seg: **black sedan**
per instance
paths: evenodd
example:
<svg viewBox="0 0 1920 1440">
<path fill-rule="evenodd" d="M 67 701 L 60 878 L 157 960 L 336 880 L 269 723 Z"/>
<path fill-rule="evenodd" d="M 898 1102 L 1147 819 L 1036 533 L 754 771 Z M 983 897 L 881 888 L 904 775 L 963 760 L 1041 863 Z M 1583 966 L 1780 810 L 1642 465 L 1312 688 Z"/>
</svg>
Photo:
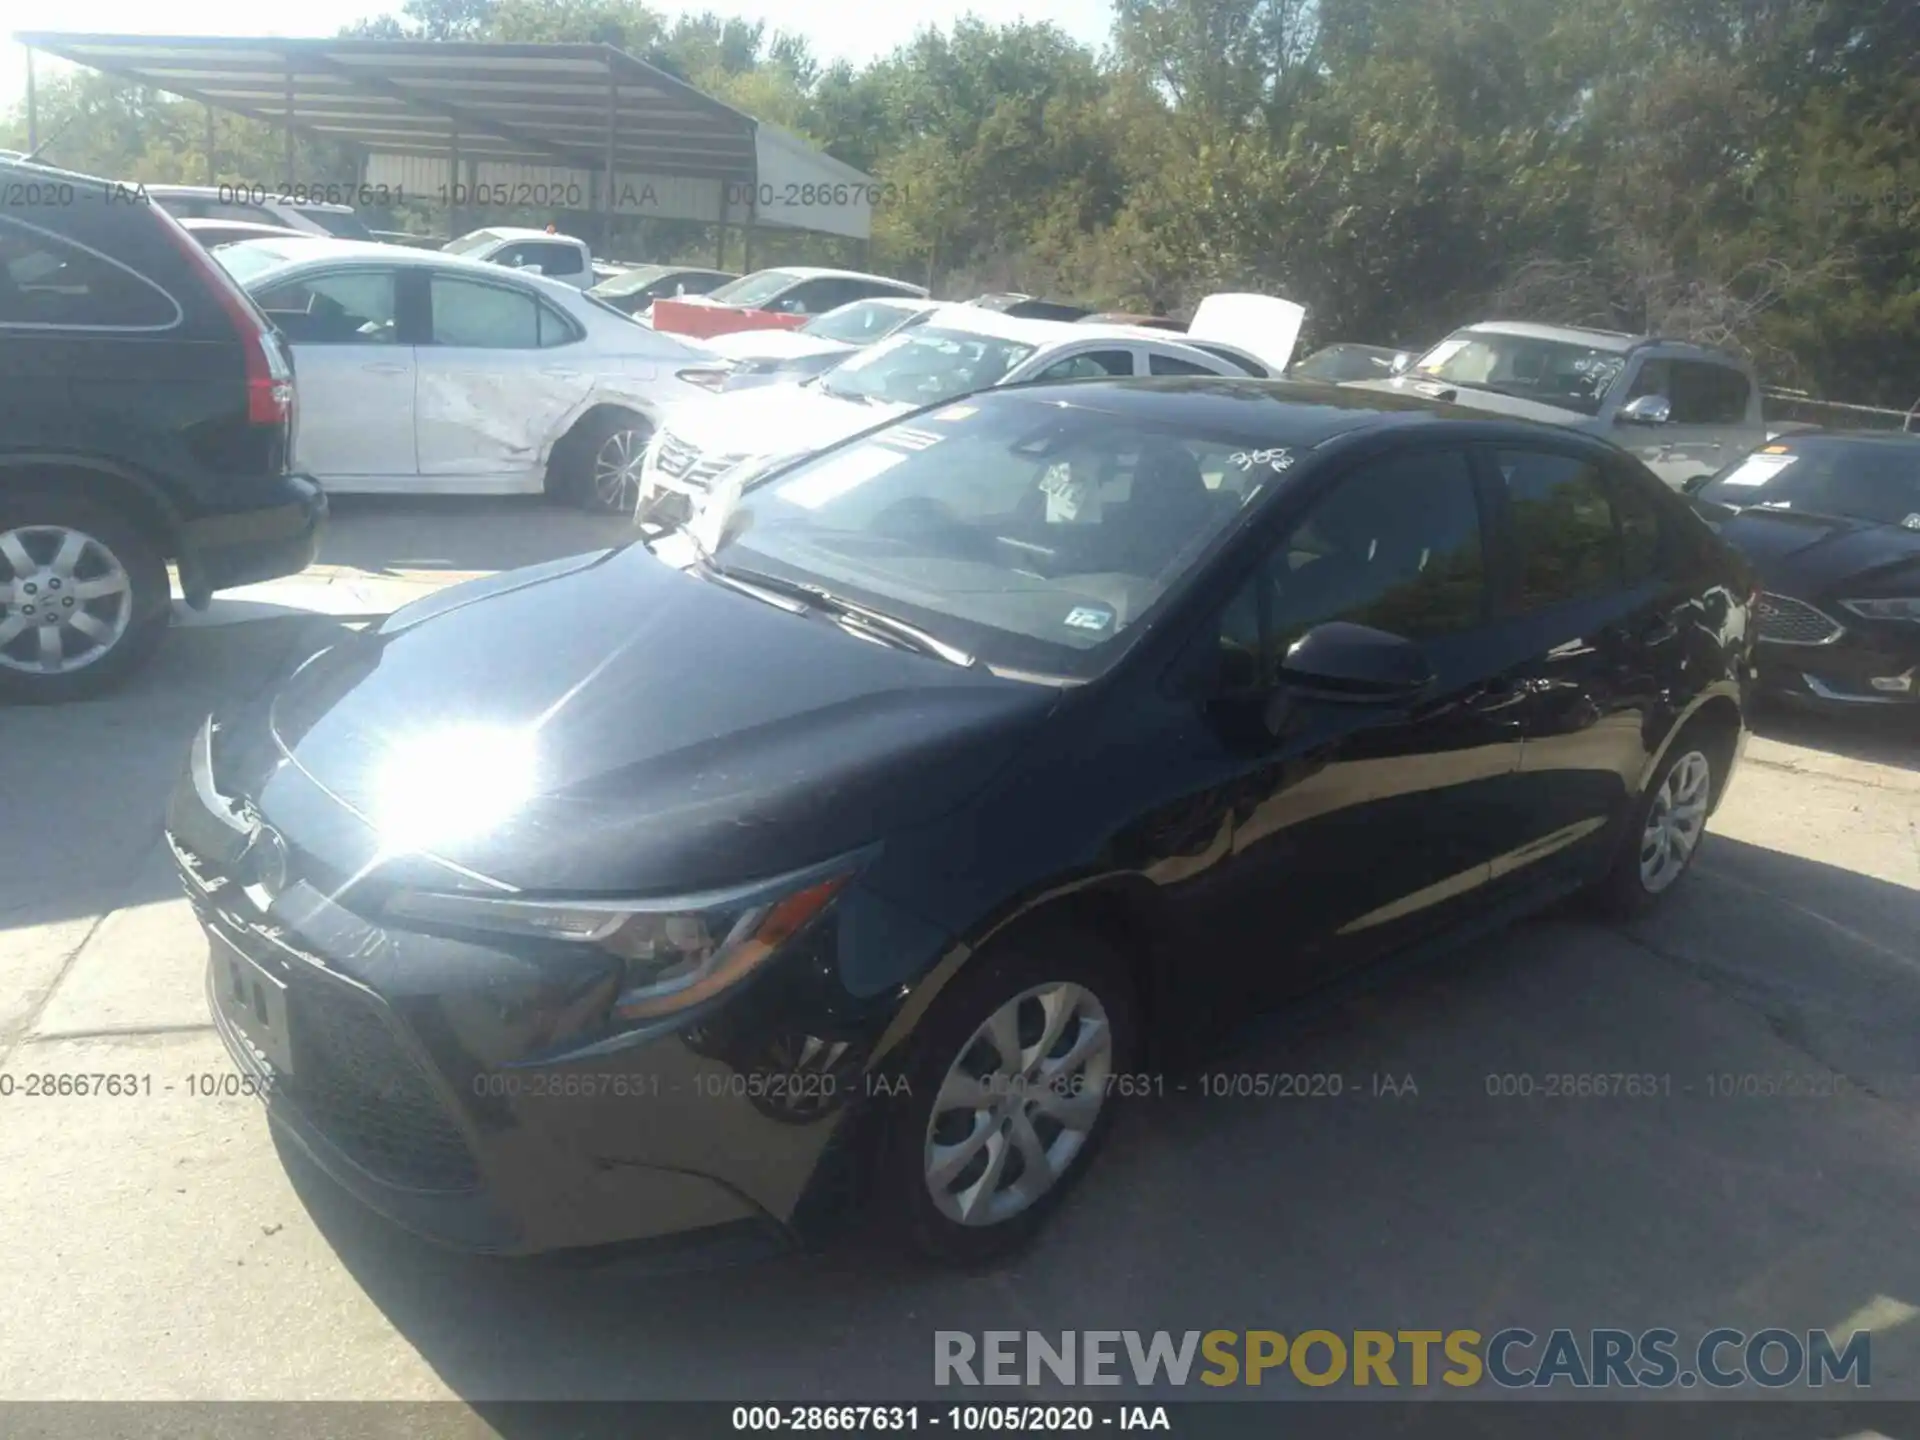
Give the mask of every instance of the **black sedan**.
<svg viewBox="0 0 1920 1440">
<path fill-rule="evenodd" d="M 1810 706 L 1835 709 L 1920 703 L 1920 435 L 1862 432 L 1797 432 L 1759 448 L 1718 473 L 1696 491 L 1696 503 L 1721 536 L 1750 559 L 1764 586 L 1758 609 L 1758 660 L 1762 690 Z"/>
<path fill-rule="evenodd" d="M 1292 998 L 1393 949 L 1456 937 L 1578 890 L 1631 914 L 1664 896 L 1687 870 L 1740 752 L 1750 593 L 1742 567 L 1689 508 L 1629 456 L 1586 437 L 1335 387 L 1189 379 L 1011 387 L 911 414 L 802 460 L 729 478 L 687 530 L 448 589 L 315 656 L 255 707 L 215 716 L 196 742 L 167 823 L 186 888 L 211 938 L 209 997 L 220 1034 L 286 1134 L 368 1205 L 436 1240 L 514 1253 L 634 1239 L 809 1241 L 861 1212 L 941 1257 L 977 1260 L 1025 1239 L 1086 1169 L 1117 1111 L 1171 1089 L 1167 1074 L 1248 1007 Z"/>
<path fill-rule="evenodd" d="M 640 315 L 657 299 L 689 295 L 704 295 L 740 277 L 732 273 L 708 268 L 662 265 L 643 265 L 626 270 L 597 283 L 588 293 L 628 315 Z"/>
</svg>

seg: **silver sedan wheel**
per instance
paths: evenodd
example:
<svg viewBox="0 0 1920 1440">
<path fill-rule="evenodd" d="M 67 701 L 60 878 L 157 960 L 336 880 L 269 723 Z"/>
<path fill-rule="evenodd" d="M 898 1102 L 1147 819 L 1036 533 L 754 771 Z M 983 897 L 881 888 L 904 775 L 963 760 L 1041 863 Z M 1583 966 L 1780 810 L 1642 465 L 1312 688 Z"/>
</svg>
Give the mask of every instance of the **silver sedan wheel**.
<svg viewBox="0 0 1920 1440">
<path fill-rule="evenodd" d="M 594 499 L 600 507 L 610 511 L 634 511 L 640 495 L 642 465 L 649 438 L 643 430 L 630 428 L 617 431 L 605 439 L 594 458 L 591 482 Z"/>
<path fill-rule="evenodd" d="M 133 613 L 132 579 L 109 547 L 85 532 L 61 525 L 31 525 L 0 531 L 0 667 L 35 674 L 63 674 L 79 670 L 107 655 L 127 632 Z"/>
<path fill-rule="evenodd" d="M 1668 771 L 1649 813 L 1640 843 L 1640 875 L 1643 886 L 1650 894 L 1657 894 L 1669 887 L 1685 868 L 1703 833 L 1711 791 L 1711 766 L 1704 754 L 1696 749 L 1681 756 Z"/>
<path fill-rule="evenodd" d="M 1000 1005 L 965 1043 L 949 1069 L 932 1106 L 924 1146 L 924 1180 L 940 1213 L 966 1226 L 999 1224 L 1021 1213 L 1052 1189 L 1089 1138 L 1104 1104 L 1113 1055 L 1112 1025 L 1094 993 L 1074 983 L 1052 982 L 1030 988 Z"/>
</svg>

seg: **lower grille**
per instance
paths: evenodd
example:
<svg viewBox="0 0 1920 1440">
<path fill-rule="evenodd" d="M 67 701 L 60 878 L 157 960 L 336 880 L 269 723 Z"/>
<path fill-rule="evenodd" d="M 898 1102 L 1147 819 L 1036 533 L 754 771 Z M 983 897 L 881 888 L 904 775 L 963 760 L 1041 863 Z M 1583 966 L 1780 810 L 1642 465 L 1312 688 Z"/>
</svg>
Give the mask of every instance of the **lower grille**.
<svg viewBox="0 0 1920 1440">
<path fill-rule="evenodd" d="M 296 1071 L 291 1096 L 305 1116 L 332 1142 L 369 1173 L 390 1183 L 420 1190 L 463 1191 L 478 1188 L 479 1174 L 463 1137 L 435 1095 L 426 1073 L 404 1050 L 379 1012 L 360 996 L 328 986 L 297 986 L 290 1002 Z"/>
<path fill-rule="evenodd" d="M 1763 592 L 1758 603 L 1759 639 L 1781 643 L 1811 645 L 1826 643 L 1842 634 L 1842 626 L 1816 607 L 1792 597 Z"/>
</svg>

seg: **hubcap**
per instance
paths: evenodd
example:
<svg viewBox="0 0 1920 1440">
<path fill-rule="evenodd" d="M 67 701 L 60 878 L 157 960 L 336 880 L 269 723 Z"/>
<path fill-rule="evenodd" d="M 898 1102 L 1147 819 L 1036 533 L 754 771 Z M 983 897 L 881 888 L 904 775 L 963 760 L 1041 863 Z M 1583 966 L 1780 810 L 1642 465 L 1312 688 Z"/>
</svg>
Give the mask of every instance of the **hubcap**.
<svg viewBox="0 0 1920 1440">
<path fill-rule="evenodd" d="M 1669 886 L 1682 873 L 1703 832 L 1710 795 L 1711 768 L 1706 756 L 1697 750 L 1686 753 L 1669 769 L 1651 808 L 1640 844 L 1640 877 L 1647 892 L 1657 894 Z"/>
<path fill-rule="evenodd" d="M 647 446 L 647 436 L 639 430 L 624 429 L 608 437 L 595 457 L 592 479 L 594 498 L 604 508 L 610 510 L 633 510 L 636 506 L 640 491 L 642 464 Z"/>
<path fill-rule="evenodd" d="M 964 1044 L 949 1069 L 933 1104 L 924 1145 L 924 1178 L 936 1206 L 950 1219 L 973 1227 L 1002 1223 L 1025 1210 L 1053 1188 L 1087 1140 L 1103 1107 L 1112 1066 L 1112 1031 L 1106 1012 L 1094 993 L 1072 983 L 1054 982 L 1031 988 L 1000 1006 Z"/>
<path fill-rule="evenodd" d="M 60 674 L 78 670 L 106 655 L 126 632 L 132 615 L 132 583 L 122 564 L 104 544 L 84 532 L 60 525 L 39 525 L 0 531 L 0 667 L 37 674 Z"/>
</svg>

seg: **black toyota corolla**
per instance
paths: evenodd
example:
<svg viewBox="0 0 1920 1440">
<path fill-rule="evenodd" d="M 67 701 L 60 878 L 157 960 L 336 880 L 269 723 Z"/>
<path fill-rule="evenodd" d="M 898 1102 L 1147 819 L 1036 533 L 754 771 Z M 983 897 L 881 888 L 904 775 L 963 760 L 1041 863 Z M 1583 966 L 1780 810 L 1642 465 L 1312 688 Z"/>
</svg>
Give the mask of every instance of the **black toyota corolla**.
<svg viewBox="0 0 1920 1440">
<path fill-rule="evenodd" d="M 1754 565 L 1763 587 L 1757 614 L 1759 683 L 1764 692 L 1814 706 L 1835 709 L 1920 703 L 1920 435 L 1859 432 L 1808 432 L 1788 434 L 1731 464 L 1697 490 L 1697 503 L 1704 516 Z"/>
<path fill-rule="evenodd" d="M 1400 398 L 1308 385 L 1191 379 L 1010 388 L 896 419 L 813 456 L 729 481 L 686 531 L 448 589 L 313 657 L 258 706 L 211 718 L 171 805 L 168 831 L 211 942 L 209 996 L 220 1033 L 285 1133 L 367 1204 L 432 1239 L 515 1253 L 645 1239 L 809 1241 L 850 1213 L 886 1221 L 933 1255 L 977 1259 L 1023 1240 L 1085 1170 L 1116 1111 L 1171 1088 L 1163 1076 L 1249 1007 L 1292 998 L 1390 950 L 1442 941 L 1581 889 L 1628 913 L 1654 902 L 1687 870 L 1740 751 L 1751 587 L 1741 562 L 1639 462 L 1599 441 Z"/>
</svg>

